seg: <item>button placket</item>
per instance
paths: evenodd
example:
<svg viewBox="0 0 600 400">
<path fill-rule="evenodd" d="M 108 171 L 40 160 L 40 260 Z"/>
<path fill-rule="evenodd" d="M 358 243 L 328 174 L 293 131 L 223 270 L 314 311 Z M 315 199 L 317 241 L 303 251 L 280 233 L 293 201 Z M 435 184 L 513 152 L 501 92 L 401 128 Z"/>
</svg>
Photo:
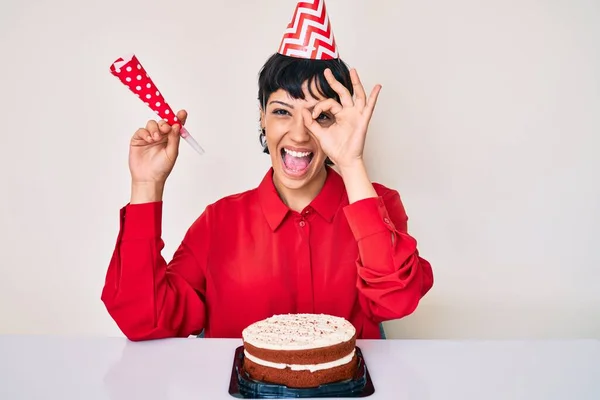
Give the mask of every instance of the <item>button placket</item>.
<svg viewBox="0 0 600 400">
<path fill-rule="evenodd" d="M 300 213 L 300 217 L 299 226 L 303 228 L 307 225 L 308 221 L 307 222 L 308 217 L 310 214 L 310 208 L 307 208 Z"/>
<path fill-rule="evenodd" d="M 300 235 L 302 238 L 302 242 L 296 255 L 298 262 L 298 302 L 299 310 L 303 310 L 305 312 L 313 312 L 314 308 L 313 299 L 312 268 L 311 262 L 310 241 L 310 226 L 307 219 L 306 210 L 299 214 L 301 215 L 297 222 L 299 227 Z"/>
</svg>

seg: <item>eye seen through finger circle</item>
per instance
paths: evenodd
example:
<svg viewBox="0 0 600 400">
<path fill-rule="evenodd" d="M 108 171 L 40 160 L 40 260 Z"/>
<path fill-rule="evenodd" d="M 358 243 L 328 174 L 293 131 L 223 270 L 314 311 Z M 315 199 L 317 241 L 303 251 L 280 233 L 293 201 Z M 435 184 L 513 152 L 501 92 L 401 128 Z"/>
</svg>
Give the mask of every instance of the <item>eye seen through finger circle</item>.
<svg viewBox="0 0 600 400">
<path fill-rule="evenodd" d="M 326 127 L 329 126 L 335 122 L 335 117 L 329 113 L 321 113 L 316 119 L 319 124 Z"/>
</svg>

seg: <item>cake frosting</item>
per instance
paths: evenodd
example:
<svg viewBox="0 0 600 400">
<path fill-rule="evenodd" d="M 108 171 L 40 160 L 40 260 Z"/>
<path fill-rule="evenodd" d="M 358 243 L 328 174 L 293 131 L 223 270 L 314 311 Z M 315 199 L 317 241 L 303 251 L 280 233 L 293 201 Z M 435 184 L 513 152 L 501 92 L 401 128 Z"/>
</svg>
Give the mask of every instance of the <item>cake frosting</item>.
<svg viewBox="0 0 600 400">
<path fill-rule="evenodd" d="M 356 331 L 353 325 L 343 318 L 324 314 L 283 314 L 274 316 L 252 324 L 242 331 L 242 335 L 245 342 L 259 348 L 273 350 L 292 350 L 313 349 L 330 346 L 351 340 L 355 336 Z"/>
</svg>

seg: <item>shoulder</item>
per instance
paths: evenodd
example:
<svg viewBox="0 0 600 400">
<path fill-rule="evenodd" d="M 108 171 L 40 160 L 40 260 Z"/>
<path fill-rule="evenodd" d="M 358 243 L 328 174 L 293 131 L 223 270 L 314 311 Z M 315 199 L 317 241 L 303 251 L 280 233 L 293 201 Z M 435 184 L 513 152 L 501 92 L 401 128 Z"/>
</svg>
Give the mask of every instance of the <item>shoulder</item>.
<svg viewBox="0 0 600 400">
<path fill-rule="evenodd" d="M 248 189 L 224 196 L 208 204 L 197 218 L 192 225 L 192 229 L 210 229 L 213 227 L 231 226 L 238 226 L 245 221 L 253 221 L 256 217 L 257 213 L 262 212 L 261 203 L 261 190 L 264 191 L 265 184 L 270 181 L 270 169 L 263 178 L 260 184 Z"/>
<path fill-rule="evenodd" d="M 256 214 L 251 211 L 257 202 L 256 188 L 228 195 L 206 205 L 204 209 L 194 220 L 187 230 L 183 241 L 192 247 L 199 241 L 207 242 L 222 235 L 226 235 L 244 224 L 243 220 L 251 219 Z"/>
<path fill-rule="evenodd" d="M 257 188 L 251 189 L 225 196 L 207 205 L 203 214 L 208 214 L 211 218 L 224 219 L 222 218 L 232 217 L 239 218 L 240 215 L 245 215 L 255 207 L 258 203 L 258 192 Z"/>
<path fill-rule="evenodd" d="M 223 197 L 211 203 L 208 207 L 215 209 L 225 209 L 233 207 L 242 206 L 255 202 L 257 197 L 257 188 L 253 188 L 248 190 L 237 193 L 231 194 Z"/>
<path fill-rule="evenodd" d="M 228 232 L 234 227 L 239 227 L 244 219 L 253 218 L 254 213 L 251 211 L 257 203 L 256 189 L 251 189 L 246 191 L 225 196 L 207 205 L 201 213 L 195 219 L 189 227 L 187 231 L 185 240 L 192 241 L 198 238 L 205 238 L 219 232 Z M 219 227 L 228 227 L 228 229 L 219 229 Z"/>
</svg>

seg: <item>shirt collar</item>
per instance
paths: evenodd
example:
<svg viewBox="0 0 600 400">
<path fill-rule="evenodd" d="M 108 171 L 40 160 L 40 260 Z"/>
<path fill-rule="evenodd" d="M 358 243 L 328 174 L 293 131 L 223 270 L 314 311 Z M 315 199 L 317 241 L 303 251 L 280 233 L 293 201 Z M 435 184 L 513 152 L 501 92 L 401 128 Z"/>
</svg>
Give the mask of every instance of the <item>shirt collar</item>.
<svg viewBox="0 0 600 400">
<path fill-rule="evenodd" d="M 341 176 L 332 168 L 327 165 L 327 176 L 322 189 L 308 207 L 320 215 L 329 222 L 331 222 L 337 210 L 339 209 L 342 197 L 345 192 L 345 187 Z M 258 187 L 258 194 L 263 213 L 272 230 L 275 231 L 283 221 L 289 212 L 291 211 L 280 198 L 273 182 L 273 168 L 271 167 L 264 177 Z"/>
</svg>

